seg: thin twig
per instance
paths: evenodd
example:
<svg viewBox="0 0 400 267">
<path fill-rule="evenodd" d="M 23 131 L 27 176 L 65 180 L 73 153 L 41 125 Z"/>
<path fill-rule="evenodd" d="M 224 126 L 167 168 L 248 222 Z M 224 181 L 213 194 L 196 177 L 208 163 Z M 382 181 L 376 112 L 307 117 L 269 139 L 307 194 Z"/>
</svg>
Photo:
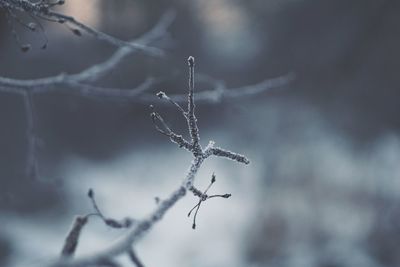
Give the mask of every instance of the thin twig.
<svg viewBox="0 0 400 267">
<path fill-rule="evenodd" d="M 262 94 L 263 93 L 268 92 L 274 89 L 283 88 L 291 83 L 296 77 L 294 73 L 289 73 L 284 75 L 273 78 L 269 78 L 265 80 L 255 84 L 232 88 L 228 88 L 225 83 L 219 80 L 208 77 L 207 80 L 213 87 L 213 89 L 200 91 L 201 92 L 195 92 L 196 103 L 209 104 L 218 104 L 225 100 L 229 100 L 242 99 Z M 174 101 L 178 103 L 185 103 L 187 100 L 187 95 L 181 94 L 169 94 L 169 97 Z M 148 103 L 152 102 L 153 96 L 149 94 L 142 94 L 137 102 Z"/>
<path fill-rule="evenodd" d="M 220 157 L 224 157 L 241 163 L 248 164 L 251 162 L 244 156 L 240 154 L 223 149 L 219 147 L 215 147 L 211 149 L 211 153 L 216 156 Z"/>
<path fill-rule="evenodd" d="M 195 156 L 201 155 L 202 150 L 201 146 L 199 142 L 200 140 L 198 127 L 197 123 L 197 119 L 195 115 L 194 91 L 194 71 L 195 61 L 194 57 L 190 56 L 188 59 L 189 71 L 189 83 L 188 104 L 187 119 L 189 132 L 191 137 L 191 141 L 193 146 L 193 152 Z"/>
<path fill-rule="evenodd" d="M 110 72 L 114 69 L 129 55 L 130 55 L 136 51 L 125 47 L 121 47 L 110 57 L 103 62 L 89 67 L 81 72 L 74 74 L 68 74 L 64 73 L 54 76 L 43 78 L 27 80 L 14 79 L 5 77 L 0 77 L 0 90 L 10 92 L 18 92 L 18 90 L 12 90 L 10 88 L 31 90 L 35 93 L 43 93 L 51 91 L 56 91 L 62 89 L 62 85 L 73 89 L 82 90 L 84 94 L 94 94 L 97 96 L 103 95 L 107 96 L 120 94 L 124 97 L 136 97 L 136 95 L 129 95 L 122 89 L 116 90 L 113 88 L 105 88 L 94 86 L 89 86 L 88 83 L 93 82 L 101 78 L 106 74 Z M 138 43 L 146 45 L 152 43 L 166 35 L 167 29 L 171 24 L 175 16 L 174 12 L 170 11 L 163 15 L 162 17 L 155 27 L 141 37 L 130 42 L 134 43 Z"/>
<path fill-rule="evenodd" d="M 151 113 L 151 117 L 156 130 L 162 134 L 168 136 L 172 142 L 176 143 L 180 147 L 184 148 L 192 153 L 193 149 L 193 145 L 187 141 L 181 136 L 183 135 L 179 135 L 172 131 L 168 125 L 166 123 L 160 114 L 155 111 Z M 161 125 L 159 127 L 158 123 L 159 124 Z"/>
<path fill-rule="evenodd" d="M 34 116 L 33 95 L 36 94 L 68 89 L 71 92 L 75 92 L 82 96 L 97 97 L 105 97 L 108 99 L 114 99 L 123 100 L 135 98 L 156 84 L 164 80 L 164 78 L 154 78 L 150 77 L 137 87 L 132 89 L 108 88 L 88 84 L 99 79 L 109 72 L 113 70 L 123 59 L 137 50 L 132 49 L 125 47 L 121 47 L 109 58 L 103 62 L 92 66 L 76 74 L 62 74 L 50 77 L 30 80 L 22 80 L 0 77 L 0 91 L 3 92 L 21 94 L 23 98 L 27 123 L 27 158 L 26 165 L 28 177 L 35 177 L 38 175 L 37 140 Z M 165 35 L 174 18 L 174 12 L 170 11 L 163 16 L 155 27 L 141 37 L 130 42 L 133 44 L 139 43 L 145 46 L 159 39 Z M 28 1 L 10 1 L 0 0 L 0 8 L 3 7 L 10 9 L 10 5 L 14 4 L 23 9 L 35 11 L 39 7 Z"/>
<path fill-rule="evenodd" d="M 124 41 L 116 38 L 105 33 L 97 30 L 91 27 L 76 20 L 74 17 L 65 15 L 54 11 L 48 10 L 50 11 L 46 14 L 51 18 L 61 19 L 74 25 L 90 34 L 99 40 L 105 41 L 105 42 L 117 47 L 125 47 L 134 50 L 140 50 L 145 52 L 150 55 L 155 56 L 161 56 L 164 54 L 163 51 L 157 48 L 146 45 L 140 44 L 140 43 Z"/>
<path fill-rule="evenodd" d="M 209 199 L 218 197 L 219 198 L 227 198 L 231 197 L 231 194 L 222 194 L 208 195 L 207 193 L 212 186 L 216 181 L 216 177 L 214 173 L 213 172 L 210 184 L 208 186 L 204 192 L 202 192 L 198 189 L 193 186 L 189 189 L 193 194 L 199 198 L 199 202 L 189 211 L 188 216 L 189 218 L 191 214 L 195 209 L 195 213 L 193 219 L 192 229 L 196 229 L 196 221 L 199 210 L 202 202 L 204 202 Z"/>
<path fill-rule="evenodd" d="M 136 267 L 144 267 L 144 265 L 139 259 L 134 250 L 132 248 L 128 250 L 128 253 L 129 257 L 133 264 L 135 264 Z"/>
<path fill-rule="evenodd" d="M 79 240 L 80 235 L 82 230 L 87 223 L 88 221 L 88 216 L 78 216 L 74 221 L 73 225 L 66 238 L 61 254 L 63 258 L 68 258 L 73 256 L 76 250 Z"/>
</svg>

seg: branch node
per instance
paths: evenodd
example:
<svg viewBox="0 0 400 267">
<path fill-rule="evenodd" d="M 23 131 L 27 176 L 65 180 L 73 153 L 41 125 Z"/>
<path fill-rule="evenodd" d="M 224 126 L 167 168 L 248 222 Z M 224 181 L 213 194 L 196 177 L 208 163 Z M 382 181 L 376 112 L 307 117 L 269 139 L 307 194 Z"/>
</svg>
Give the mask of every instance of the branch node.
<svg viewBox="0 0 400 267">
<path fill-rule="evenodd" d="M 199 202 L 189 211 L 187 216 L 190 217 L 191 213 L 195 210 L 195 212 L 193 220 L 192 229 L 196 229 L 196 220 L 198 212 L 202 202 L 204 202 L 209 199 L 218 197 L 223 198 L 227 198 L 231 197 L 231 194 L 215 195 L 208 195 L 207 192 L 216 181 L 216 177 L 215 173 L 213 173 L 211 178 L 211 182 L 210 183 L 204 192 L 202 192 L 193 186 L 189 189 L 193 194 L 199 198 Z"/>
</svg>

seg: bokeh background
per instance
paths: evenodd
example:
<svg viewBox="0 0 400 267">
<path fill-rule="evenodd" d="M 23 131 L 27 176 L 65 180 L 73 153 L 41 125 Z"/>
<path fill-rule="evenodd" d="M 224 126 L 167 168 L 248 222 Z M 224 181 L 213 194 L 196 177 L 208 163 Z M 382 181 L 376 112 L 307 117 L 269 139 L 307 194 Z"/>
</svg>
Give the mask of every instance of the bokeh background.
<svg viewBox="0 0 400 267">
<path fill-rule="evenodd" d="M 187 56 L 196 56 L 196 70 L 226 82 L 228 87 L 248 85 L 292 71 L 296 73 L 296 80 L 286 86 L 252 97 L 198 105 L 197 113 L 203 143 L 212 138 L 219 145 L 247 155 L 253 162 L 247 167 L 221 159 L 213 159 L 205 164 L 195 181 L 200 189 L 207 185 L 214 171 L 218 180 L 211 191 L 215 193 L 232 193 L 230 200 L 214 199 L 203 204 L 198 217 L 198 229 L 193 231 L 186 212 L 197 203 L 194 197 L 188 196 L 172 209 L 159 225 L 137 245 L 137 253 L 147 266 L 266 266 L 301 267 L 400 266 L 400 122 L 399 118 L 400 2 L 388 0 L 338 1 L 318 0 L 238 0 L 188 1 L 68 0 L 61 10 L 96 28 L 126 40 L 148 31 L 166 10 L 173 8 L 177 16 L 170 30 L 171 37 L 159 45 L 165 49 L 166 57 L 158 58 L 135 53 L 99 83 L 107 86 L 128 88 L 135 87 L 150 75 L 172 77 L 149 90 L 183 93 L 187 90 Z M 0 93 L 0 266 L 41 266 L 45 261 L 58 255 L 75 214 L 84 214 L 92 210 L 86 195 L 88 188 L 94 188 L 100 206 L 108 216 L 118 218 L 129 216 L 140 219 L 155 207 L 154 197 L 164 197 L 181 182 L 192 158 L 155 131 L 149 117 L 148 104 L 93 99 L 63 91 L 34 96 L 35 122 L 41 142 L 38 150 L 39 174 L 35 180 L 25 174 L 27 149 L 26 122 L 23 100 L 18 94 Z M 32 44 L 32 50 L 23 54 L 13 38 L 4 13 L 0 11 L 0 76 L 24 79 L 44 77 L 64 72 L 75 73 L 107 58 L 116 49 L 89 36 L 77 37 L 61 25 L 45 24 L 49 44 L 46 50 L 40 50 L 41 36 L 16 27 L 20 37 Z M 93 219 L 84 231 L 77 255 L 85 255 L 106 246 L 125 233 L 107 228 L 101 221 Z M 186 134 L 185 122 L 175 108 L 164 105 L 155 97 L 154 104 L 175 130 Z M 199 83 L 196 90 L 212 89 L 208 85 Z"/>
</svg>

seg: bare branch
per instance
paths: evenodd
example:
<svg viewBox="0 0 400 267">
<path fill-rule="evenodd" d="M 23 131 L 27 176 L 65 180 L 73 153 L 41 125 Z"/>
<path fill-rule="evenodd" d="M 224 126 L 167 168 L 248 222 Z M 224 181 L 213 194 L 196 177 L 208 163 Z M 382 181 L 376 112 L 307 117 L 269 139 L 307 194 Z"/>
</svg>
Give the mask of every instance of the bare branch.
<svg viewBox="0 0 400 267">
<path fill-rule="evenodd" d="M 193 153 L 193 145 L 187 141 L 181 136 L 183 135 L 179 135 L 173 132 L 166 123 L 160 114 L 155 111 L 151 113 L 151 117 L 154 125 L 157 131 L 164 135 L 168 136 L 172 142 L 176 143 L 180 147 L 184 148 L 189 151 Z M 160 126 L 158 124 L 159 122 Z"/>
<path fill-rule="evenodd" d="M 131 248 L 138 240 L 151 230 L 154 225 L 161 220 L 168 210 L 174 206 L 176 202 L 185 196 L 188 190 L 194 192 L 200 199 L 199 203 L 195 206 L 196 210 L 193 227 L 195 228 L 195 221 L 198 210 L 202 202 L 212 197 L 219 197 L 228 198 L 231 194 L 209 196 L 206 194 L 208 190 L 215 181 L 215 175 L 212 176 L 211 183 L 207 188 L 204 193 L 194 188 L 194 181 L 197 173 L 201 167 L 203 162 L 211 155 L 219 155 L 248 164 L 249 162 L 244 156 L 218 148 L 214 148 L 214 142 L 210 141 L 203 151 L 199 143 L 197 147 L 201 151 L 194 153 L 195 148 L 193 146 L 192 151 L 194 158 L 181 185 L 166 198 L 160 202 L 152 213 L 147 217 L 140 221 L 132 227 L 124 237 L 108 248 L 93 255 L 73 260 L 64 258 L 55 262 L 51 266 L 75 267 L 82 266 L 89 266 L 100 262 L 105 259 L 111 260 L 116 256 L 125 253 L 131 254 Z M 197 124 L 190 123 L 189 120 L 195 118 L 194 111 L 193 90 L 190 88 L 189 93 L 188 103 L 189 111 L 187 117 L 188 125 L 189 129 L 195 127 L 195 130 L 191 129 L 194 137 L 192 145 L 194 146 L 198 136 Z M 163 129 L 157 126 L 160 132 L 170 137 L 172 132 L 158 113 L 153 112 L 152 119 L 160 122 Z M 89 191 L 89 196 L 94 201 L 94 195 L 93 191 Z M 100 213 L 95 202 L 93 202 L 96 210 Z M 193 104 L 189 103 L 193 100 Z M 191 64 L 189 59 L 189 66 Z"/>
<path fill-rule="evenodd" d="M 226 98 L 240 98 L 248 96 L 253 96 L 271 89 L 281 87 L 285 85 L 287 85 L 291 82 L 296 78 L 295 72 L 291 72 L 271 79 L 267 79 L 258 84 L 245 86 L 228 90 L 224 93 Z"/>
<path fill-rule="evenodd" d="M 118 64 L 125 58 L 136 51 L 125 47 L 121 47 L 109 58 L 103 62 L 92 66 L 76 74 L 67 74 L 63 73 L 58 75 L 44 78 L 25 80 L 14 79 L 5 77 L 0 77 L 0 91 L 19 93 L 19 90 L 13 90 L 10 88 L 30 90 L 36 93 L 42 93 L 50 91 L 54 91 L 62 89 L 61 84 L 73 89 L 82 90 L 84 94 L 92 93 L 98 96 L 104 94 L 104 96 L 116 95 L 121 94 L 121 97 L 132 97 L 137 96 L 124 93 L 124 89 L 115 90 L 112 88 L 104 88 L 88 85 L 87 83 L 96 81 L 117 67 Z M 152 43 L 165 35 L 175 16 L 171 10 L 164 15 L 153 29 L 139 38 L 131 41 L 133 43 L 139 43 L 145 45 Z"/>
<path fill-rule="evenodd" d="M 230 159 L 241 163 L 248 164 L 251 162 L 244 156 L 240 154 L 239 154 L 217 147 L 211 149 L 211 153 L 216 156 L 229 158 Z"/>
<path fill-rule="evenodd" d="M 105 98 L 108 100 L 129 101 L 129 99 L 134 98 L 139 95 L 148 90 L 154 86 L 158 83 L 162 82 L 165 79 L 159 78 L 148 77 L 140 84 L 136 87 L 131 89 L 113 88 L 108 88 L 90 85 L 91 84 L 75 83 L 69 83 L 68 85 L 73 91 L 82 96 L 92 97 L 97 98 Z"/>
<path fill-rule="evenodd" d="M 51 10 L 49 10 L 46 15 L 50 18 L 54 18 L 59 20 L 63 20 L 64 22 L 68 22 L 74 25 L 90 34 L 96 38 L 96 39 L 104 41 L 114 46 L 119 47 L 125 47 L 134 50 L 139 50 L 144 51 L 148 54 L 154 56 L 159 56 L 163 55 L 163 51 L 159 49 L 154 47 L 150 47 L 147 45 L 139 44 L 141 43 L 123 41 L 107 34 L 100 31 L 94 29 L 89 26 L 82 23 L 78 21 L 74 18 Z"/>
<path fill-rule="evenodd" d="M 202 80 L 207 82 L 211 84 L 214 88 L 209 90 L 200 91 L 195 93 L 196 103 L 218 104 L 222 102 L 220 101 L 227 100 L 242 99 L 246 97 L 249 97 L 264 93 L 274 89 L 280 88 L 289 84 L 295 79 L 295 73 L 289 73 L 284 75 L 273 78 L 269 78 L 256 84 L 243 86 L 243 87 L 232 88 L 228 88 L 223 81 L 212 78 L 208 76 L 202 75 Z M 187 96 L 182 94 L 170 94 L 169 97 L 174 101 L 178 103 L 185 103 L 187 100 Z M 145 102 L 147 103 L 151 102 L 152 98 L 151 94 L 143 94 L 140 98 L 141 102 Z"/>
<path fill-rule="evenodd" d="M 76 90 L 75 92 L 85 95 L 123 100 L 145 103 L 149 104 L 153 102 L 153 95 L 144 93 L 145 90 L 140 91 L 117 88 L 108 88 L 89 84 L 96 81 L 117 67 L 118 64 L 125 58 L 138 50 L 123 46 L 118 49 L 112 56 L 103 62 L 89 67 L 76 74 L 69 74 L 63 73 L 55 76 L 43 78 L 27 80 L 14 79 L 0 76 L 0 91 L 11 93 L 21 93 L 20 89 L 24 89 L 39 93 L 69 89 Z M 224 99 L 231 99 L 259 94 L 270 89 L 280 87 L 289 83 L 294 77 L 294 73 L 290 73 L 276 78 L 266 80 L 257 84 L 236 88 L 228 89 L 223 82 L 204 75 L 200 76 L 200 80 L 206 81 L 214 86 L 214 89 L 196 93 L 196 102 L 201 103 L 218 103 Z M 175 17 L 174 11 L 168 11 L 162 17 L 155 27 L 139 38 L 129 41 L 129 43 L 147 46 L 153 43 L 166 35 L 168 29 Z M 27 12 L 36 12 L 41 8 L 47 9 L 52 6 L 42 7 L 26 0 L 0 0 L 0 7 Z M 184 93 L 180 95 L 171 95 L 169 101 L 173 101 L 176 103 L 183 103 L 187 101 L 187 97 Z M 157 79 L 151 78 L 146 81 L 148 84 L 147 89 L 164 79 Z M 194 89 L 194 79 L 191 79 L 189 85 Z M 194 64 L 190 71 L 194 73 Z"/>
<path fill-rule="evenodd" d="M 168 96 L 165 92 L 164 92 L 161 91 L 156 94 L 158 98 L 167 100 L 170 103 L 176 107 L 181 112 L 183 116 L 187 119 L 187 115 L 185 110 L 175 101 Z"/>
<path fill-rule="evenodd" d="M 197 119 L 195 115 L 194 91 L 194 69 L 195 61 L 194 57 L 190 56 L 188 59 L 189 71 L 189 83 L 188 104 L 187 119 L 189 132 L 191 137 L 191 141 L 193 146 L 194 151 L 193 152 L 195 156 L 201 155 L 202 154 L 202 150 L 201 146 L 199 142 L 200 141 L 199 132 L 197 124 Z"/>
<path fill-rule="evenodd" d="M 136 256 L 132 246 L 151 230 L 176 203 L 185 196 L 188 190 L 198 197 L 199 201 L 189 213 L 188 217 L 195 210 L 192 228 L 195 229 L 198 212 L 202 203 L 211 198 L 230 198 L 230 194 L 207 195 L 207 192 L 215 181 L 215 175 L 212 176 L 211 182 L 204 192 L 194 187 L 194 183 L 196 176 L 204 161 L 212 155 L 226 158 L 249 165 L 249 160 L 243 155 L 214 146 L 212 141 L 203 149 L 200 143 L 200 137 L 195 110 L 195 95 L 198 102 L 218 103 L 223 99 L 230 99 L 258 94 L 286 84 L 292 80 L 294 76 L 290 74 L 275 78 L 266 80 L 258 84 L 229 90 L 223 82 L 210 78 L 206 81 L 214 85 L 214 89 L 197 93 L 194 90 L 194 69 L 195 61 L 193 57 L 188 57 L 189 71 L 189 89 L 187 95 L 174 95 L 170 97 L 163 92 L 159 92 L 157 96 L 176 106 L 186 120 L 191 141 L 186 141 L 182 136 L 177 134 L 169 127 L 160 114 L 152 112 L 151 116 L 156 130 L 165 135 L 173 142 L 191 152 L 194 157 L 181 185 L 176 188 L 167 198 L 160 200 L 157 206 L 147 217 L 134 223 L 132 219 L 116 220 L 104 216 L 96 203 L 93 190 L 88 191 L 88 195 L 92 202 L 95 212 L 84 216 L 77 216 L 67 236 L 61 253 L 63 257 L 53 262 L 48 266 L 119 266 L 114 258 L 121 254 L 127 254 L 136 266 L 143 266 Z M 153 29 L 141 37 L 127 42 L 96 30 L 78 21 L 74 18 L 54 11 L 53 7 L 63 4 L 64 0 L 59 0 L 55 2 L 45 1 L 32 2 L 28 0 L 0 0 L 0 8 L 5 8 L 6 14 L 28 29 L 35 32 L 36 24 L 27 24 L 15 15 L 14 11 L 25 12 L 35 20 L 42 19 L 66 25 L 75 34 L 80 36 L 83 31 L 102 41 L 106 42 L 119 48 L 112 56 L 103 62 L 92 66 L 76 74 L 67 74 L 63 73 L 55 76 L 30 80 L 22 80 L 0 77 L 0 91 L 21 94 L 24 100 L 27 122 L 28 151 L 27 166 L 30 173 L 36 175 L 37 171 L 37 162 L 36 153 L 37 141 L 34 118 L 33 94 L 69 89 L 70 92 L 76 92 L 83 96 L 102 97 L 109 99 L 120 99 L 145 103 L 150 101 L 150 95 L 144 92 L 163 79 L 149 78 L 136 88 L 130 90 L 119 88 L 109 88 L 98 86 L 93 84 L 116 67 L 123 59 L 135 52 L 140 51 L 153 56 L 160 56 L 163 50 L 149 45 L 166 35 L 167 29 L 171 24 L 174 16 L 171 12 L 166 14 Z M 115 228 L 128 228 L 127 233 L 119 240 L 111 246 L 90 256 L 72 259 L 76 251 L 82 230 L 92 215 L 100 217 L 106 225 Z M 29 44 L 21 44 L 21 49 L 26 51 L 30 48 Z M 187 112 L 178 104 L 187 101 Z M 19 43 L 17 33 L 13 30 L 16 39 Z"/>
<path fill-rule="evenodd" d="M 143 44 L 134 42 L 127 42 L 114 37 L 94 29 L 78 21 L 74 18 L 57 12 L 52 9 L 53 7 L 63 5 L 65 0 L 52 2 L 44 1 L 32 2 L 28 0 L 0 0 L 0 8 L 6 9 L 6 14 L 13 14 L 13 11 L 19 11 L 37 19 L 39 19 L 66 25 L 75 35 L 80 36 L 82 35 L 81 30 L 91 35 L 97 39 L 118 47 L 125 47 L 134 50 L 139 50 L 153 56 L 158 56 L 162 55 L 162 51 L 160 49 Z M 71 26 L 77 27 L 73 29 Z"/>
<path fill-rule="evenodd" d="M 128 250 L 128 254 L 130 259 L 135 266 L 138 267 L 144 267 L 144 265 L 139 259 L 134 250 L 132 248 Z"/>
<path fill-rule="evenodd" d="M 80 235 L 83 228 L 87 223 L 88 221 L 88 217 L 86 216 L 79 216 L 75 218 L 73 225 L 67 236 L 61 253 L 63 258 L 68 258 L 73 256 L 76 250 L 79 240 Z"/>
<path fill-rule="evenodd" d="M 121 47 L 109 58 L 103 62 L 92 66 L 76 74 L 62 74 L 50 77 L 30 80 L 22 80 L 0 77 L 0 92 L 22 94 L 24 101 L 27 124 L 27 141 L 28 139 L 27 165 L 26 163 L 28 177 L 36 177 L 38 173 L 38 161 L 36 153 L 37 145 L 37 139 L 35 131 L 34 116 L 33 95 L 35 94 L 68 89 L 72 89 L 71 92 L 75 92 L 82 96 L 99 97 L 105 97 L 109 99 L 127 100 L 135 98 L 156 84 L 164 80 L 163 78 L 154 78 L 150 77 L 137 87 L 132 89 L 108 88 L 88 84 L 99 79 L 114 69 L 123 59 L 137 50 L 126 47 Z M 175 16 L 173 12 L 169 11 L 163 16 L 155 27 L 141 37 L 130 42 L 133 44 L 139 44 L 145 46 L 165 36 L 168 28 L 171 24 Z M 16 8 L 17 10 L 36 13 L 40 9 L 39 2 L 37 4 L 23 0 L 18 0 L 10 1 L 0 0 L 0 7 L 13 10 L 12 7 Z"/>
</svg>

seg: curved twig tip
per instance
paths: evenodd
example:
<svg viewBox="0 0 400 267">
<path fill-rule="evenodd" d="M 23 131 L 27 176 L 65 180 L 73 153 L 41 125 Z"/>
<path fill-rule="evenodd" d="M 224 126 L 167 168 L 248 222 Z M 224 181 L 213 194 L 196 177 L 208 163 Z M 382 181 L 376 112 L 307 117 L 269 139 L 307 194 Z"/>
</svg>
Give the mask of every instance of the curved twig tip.
<svg viewBox="0 0 400 267">
<path fill-rule="evenodd" d="M 161 91 L 157 93 L 156 96 L 161 99 L 166 97 L 166 94 L 162 91 Z"/>
<path fill-rule="evenodd" d="M 189 67 L 193 67 L 195 63 L 195 60 L 193 56 L 189 56 L 188 61 L 188 63 Z"/>
</svg>

